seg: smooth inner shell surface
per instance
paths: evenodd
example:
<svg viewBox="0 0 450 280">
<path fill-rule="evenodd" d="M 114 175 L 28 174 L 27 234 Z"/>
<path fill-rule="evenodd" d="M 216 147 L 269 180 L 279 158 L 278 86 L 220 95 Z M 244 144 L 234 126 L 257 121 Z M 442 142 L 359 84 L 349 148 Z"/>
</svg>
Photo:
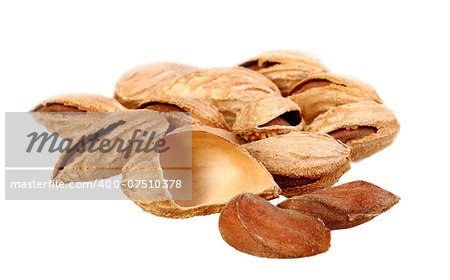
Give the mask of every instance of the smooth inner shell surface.
<svg viewBox="0 0 450 280">
<path fill-rule="evenodd" d="M 212 204 L 220 204 L 228 202 L 232 197 L 243 192 L 248 192 L 259 194 L 276 185 L 268 171 L 239 146 L 213 134 L 205 132 L 195 131 L 192 134 L 192 200 L 175 200 L 176 204 L 183 207 L 191 207 Z M 173 154 L 167 153 L 160 154 L 161 166 L 163 167 L 167 165 L 178 152 L 173 149 Z M 189 134 L 179 133 L 168 137 L 185 137 Z"/>
</svg>

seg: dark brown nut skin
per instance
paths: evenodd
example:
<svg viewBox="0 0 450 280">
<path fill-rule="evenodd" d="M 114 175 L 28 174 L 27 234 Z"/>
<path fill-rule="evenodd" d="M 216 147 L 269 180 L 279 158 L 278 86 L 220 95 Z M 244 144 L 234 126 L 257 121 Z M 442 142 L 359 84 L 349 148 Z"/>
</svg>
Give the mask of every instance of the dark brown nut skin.
<svg viewBox="0 0 450 280">
<path fill-rule="evenodd" d="M 250 193 L 244 193 L 234 197 L 225 207 L 222 212 L 219 219 L 219 229 L 223 238 L 229 245 L 242 252 L 260 257 L 273 258 L 297 258 L 310 256 L 326 252 L 330 246 L 330 232 L 318 218 L 310 215 L 291 210 L 282 209 L 272 205 L 265 199 Z"/>
<path fill-rule="evenodd" d="M 277 206 L 284 209 L 290 209 L 300 211 L 303 213 L 308 213 L 320 218 L 328 228 L 333 230 L 350 228 L 364 223 L 370 220 L 389 209 L 401 199 L 394 194 L 368 182 L 362 181 L 355 181 L 334 187 L 317 191 L 292 198 L 282 202 Z"/>
</svg>

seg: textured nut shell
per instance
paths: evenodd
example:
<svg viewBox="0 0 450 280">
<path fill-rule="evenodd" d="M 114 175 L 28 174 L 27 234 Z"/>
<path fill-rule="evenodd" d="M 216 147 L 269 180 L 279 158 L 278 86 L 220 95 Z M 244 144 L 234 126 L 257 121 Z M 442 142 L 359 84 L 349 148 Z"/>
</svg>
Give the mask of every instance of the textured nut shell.
<svg viewBox="0 0 450 280">
<path fill-rule="evenodd" d="M 314 73 L 329 72 L 328 68 L 315 56 L 303 52 L 293 51 L 280 50 L 276 51 L 270 51 L 259 55 L 250 59 L 245 62 L 240 64 L 240 66 L 255 70 L 264 75 L 276 84 L 284 96 L 288 96 L 294 87 L 302 80 Z"/>
<path fill-rule="evenodd" d="M 269 137 L 280 134 L 285 134 L 291 132 L 303 130 L 305 124 L 301 115 L 301 109 L 293 102 L 288 99 L 281 97 L 268 97 L 244 105 L 237 115 L 236 120 L 233 126 L 233 131 L 238 134 L 247 141 L 253 141 Z M 300 123 L 294 126 L 285 126 L 275 125 L 259 127 L 278 117 L 283 114 L 292 111 L 298 111 L 301 119 Z"/>
<path fill-rule="evenodd" d="M 389 146 L 394 140 L 400 128 L 400 126 L 394 114 L 389 108 L 384 105 L 371 102 L 362 102 L 358 103 L 353 103 L 332 108 L 326 112 L 318 116 L 310 125 L 306 127 L 306 130 L 311 132 L 328 133 L 341 129 L 350 128 L 354 128 L 360 126 L 367 126 L 376 128 L 377 132 L 358 139 L 347 141 L 346 144 L 352 147 L 352 160 L 360 160 L 369 156 Z"/>
<path fill-rule="evenodd" d="M 244 104 L 257 100 L 265 96 L 279 96 L 281 95 L 278 89 L 272 82 L 262 75 L 256 72 L 239 67 L 234 67 L 230 68 L 224 68 L 202 69 L 176 77 L 163 85 L 156 91 L 160 94 L 163 94 L 195 98 L 201 99 L 217 107 L 219 111 L 223 114 L 225 119 L 230 126 L 234 123 L 237 112 L 241 109 Z"/>
<path fill-rule="evenodd" d="M 196 130 L 208 132 L 212 134 L 214 134 L 226 139 L 229 141 L 239 145 L 245 144 L 246 142 L 238 135 L 232 132 L 223 129 L 211 127 L 209 126 L 205 126 L 194 124 L 192 126 L 192 130 Z"/>
<path fill-rule="evenodd" d="M 291 187 L 282 189 L 282 194 L 289 197 L 300 194 L 331 186 L 338 181 L 343 174 L 350 169 L 350 148 L 346 145 L 325 134 L 321 134 L 304 132 L 295 132 L 287 134 L 274 136 L 269 138 L 245 144 L 242 146 L 254 157 L 258 160 L 268 169 L 271 174 L 292 178 L 303 178 L 319 179 L 313 183 L 303 186 Z"/>
<path fill-rule="evenodd" d="M 65 138 L 74 139 L 87 130 L 94 124 L 105 115 L 99 114 L 85 114 L 82 112 L 121 112 L 127 110 L 123 106 L 114 99 L 105 97 L 100 95 L 86 94 L 65 94 L 52 97 L 41 102 L 31 110 L 33 116 L 37 121 L 45 126 L 49 131 L 58 133 L 60 137 Z"/>
<path fill-rule="evenodd" d="M 67 108 L 66 112 L 70 112 L 73 110 L 88 112 L 120 112 L 126 110 L 120 103 L 113 99 L 100 95 L 81 93 L 76 94 L 66 94 L 54 96 L 50 98 L 46 99 L 42 101 L 30 111 L 32 112 L 53 112 L 50 110 L 46 110 L 46 107 L 53 105 L 60 105 Z"/>
<path fill-rule="evenodd" d="M 122 166 L 129 160 L 126 156 L 128 145 L 126 141 L 123 150 L 114 149 L 108 152 L 99 151 L 98 149 L 92 152 L 80 152 L 75 149 L 67 149 L 60 155 L 59 159 L 54 168 L 52 179 L 67 183 L 72 182 L 90 181 L 96 179 L 107 178 L 121 173 Z M 106 136 L 113 144 L 116 138 L 125 139 L 132 139 L 135 130 L 139 129 L 143 131 L 152 131 L 156 132 L 155 139 L 165 134 L 169 126 L 168 121 L 158 113 L 158 117 L 150 119 L 143 118 L 141 113 L 133 112 L 125 112 L 118 114 L 110 114 L 101 119 L 93 126 L 89 130 L 85 131 L 73 141 L 74 146 L 78 143 L 85 143 L 88 148 L 91 142 L 85 141 L 91 136 L 97 135 L 97 143 Z M 133 154 L 136 151 L 132 150 Z"/>
<path fill-rule="evenodd" d="M 164 94 L 152 94 L 147 97 L 142 103 L 137 105 L 137 108 L 146 108 L 149 104 L 154 103 L 158 103 L 171 105 L 175 106 L 179 108 L 185 112 L 191 113 L 193 124 L 208 126 L 214 127 L 231 131 L 231 129 L 223 117 L 217 109 L 217 108 L 210 104 L 197 99 L 186 97 L 175 96 Z M 151 108 L 148 109 L 152 110 Z"/>
<path fill-rule="evenodd" d="M 156 89 L 166 82 L 175 77 L 196 70 L 197 68 L 193 66 L 175 63 L 150 63 L 152 64 L 143 65 L 133 68 L 123 75 L 116 84 L 115 95 L 116 99 L 127 108 L 136 108 L 150 96 L 154 93 Z"/>
<path fill-rule="evenodd" d="M 354 78 L 328 73 L 319 73 L 310 76 L 297 85 L 289 97 L 292 100 L 300 106 L 304 115 L 305 120 L 307 124 L 311 123 L 319 114 L 326 112 L 330 108 L 351 103 L 365 101 L 373 101 L 378 103 L 382 103 L 381 99 L 372 87 Z M 318 81 L 326 81 L 331 84 L 323 85 L 302 90 L 303 87 L 309 84 Z"/>
<path fill-rule="evenodd" d="M 160 165 L 159 158 L 159 154 L 152 150 L 150 153 L 135 153 L 130 159 L 122 168 L 122 179 L 121 190 L 126 196 L 138 205 L 141 203 L 146 203 L 147 200 L 171 200 L 172 196 L 167 188 L 150 188 L 128 187 L 128 182 L 136 182 L 136 180 L 150 180 L 162 182 L 164 181 L 163 170 Z"/>
<path fill-rule="evenodd" d="M 198 127 L 193 127 L 192 136 L 192 143 L 193 147 L 192 154 L 192 195 L 193 199 L 180 201 L 169 200 L 149 201 L 141 201 L 137 203 L 142 209 L 155 215 L 170 218 L 187 218 L 200 215 L 207 215 L 220 212 L 225 204 L 233 197 L 238 194 L 244 192 L 251 192 L 268 199 L 276 198 L 281 191 L 268 171 L 256 160 L 238 145 L 222 137 L 203 130 Z M 178 130 L 169 135 L 183 134 L 183 130 Z"/>
<path fill-rule="evenodd" d="M 326 252 L 330 246 L 330 232 L 318 218 L 292 210 L 281 209 L 272 205 L 267 201 L 259 197 L 249 193 L 244 193 L 235 197 L 226 205 L 219 218 L 219 229 L 223 239 L 231 246 L 240 251 L 249 254 L 261 257 L 274 258 L 296 258 L 310 256 Z"/>
<path fill-rule="evenodd" d="M 363 181 L 354 181 L 334 187 L 320 190 L 312 193 L 299 196 L 281 202 L 278 207 L 300 211 L 314 215 L 320 218 L 330 230 L 350 228 L 361 224 L 371 220 L 380 214 L 388 210 L 398 202 L 400 198 L 394 194 L 370 183 Z"/>
</svg>

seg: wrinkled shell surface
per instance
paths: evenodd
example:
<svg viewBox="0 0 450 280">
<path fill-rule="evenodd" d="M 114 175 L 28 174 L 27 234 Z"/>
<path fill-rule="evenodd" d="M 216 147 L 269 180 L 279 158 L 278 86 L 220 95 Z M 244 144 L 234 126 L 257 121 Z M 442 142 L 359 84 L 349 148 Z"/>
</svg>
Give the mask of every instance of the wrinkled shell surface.
<svg viewBox="0 0 450 280">
<path fill-rule="evenodd" d="M 119 152 L 117 144 L 114 148 L 107 152 L 97 149 L 91 153 L 88 148 L 91 143 L 97 143 L 97 148 L 99 142 L 103 139 L 109 139 L 110 143 L 115 143 L 115 139 L 131 139 L 136 129 L 143 131 L 155 131 L 157 140 L 159 136 L 164 135 L 169 126 L 168 121 L 158 113 L 153 113 L 154 117 L 150 119 L 143 117 L 141 113 L 137 112 L 124 112 L 119 114 L 110 114 L 101 119 L 93 126 L 88 130 L 84 132 L 75 139 L 71 147 L 82 147 L 79 145 L 84 145 L 86 149 L 80 150 L 76 148 L 66 149 L 60 156 L 53 173 L 52 179 L 67 183 L 72 182 L 90 181 L 92 180 L 106 178 L 119 174 L 123 166 L 134 153 L 136 149 L 130 149 L 130 156 L 126 158 L 129 142 L 124 140 L 124 145 Z M 139 133 L 135 139 L 139 139 L 143 136 Z"/>
<path fill-rule="evenodd" d="M 362 138 L 355 139 L 346 141 L 346 144 L 352 147 L 352 160 L 359 160 L 367 157 L 389 146 L 394 140 L 400 128 L 400 126 L 394 114 L 389 108 L 382 104 L 378 104 L 373 102 L 362 102 L 358 103 L 353 103 L 332 108 L 326 112 L 318 116 L 305 130 L 312 132 L 329 133 L 342 129 L 349 129 L 361 127 L 372 127 L 376 129 L 376 133 L 372 133 Z"/>
<path fill-rule="evenodd" d="M 361 224 L 371 220 L 380 214 L 388 210 L 398 202 L 400 198 L 394 194 L 368 182 L 362 181 L 354 181 L 334 187 L 320 190 L 309 194 L 306 194 L 283 201 L 278 206 L 285 209 L 290 209 L 314 215 L 320 218 L 329 229 L 341 229 L 350 228 Z"/>
<path fill-rule="evenodd" d="M 167 108 L 166 106 L 166 111 L 177 111 L 177 107 L 181 111 L 190 113 L 192 117 L 193 124 L 208 126 L 214 127 L 227 130 L 231 130 L 223 117 L 217 109 L 217 108 L 210 104 L 197 99 L 186 97 L 175 96 L 163 94 L 152 94 L 145 99 L 141 104 L 137 105 L 137 108 L 146 108 L 151 110 L 160 111 L 160 108 L 154 108 L 153 105 L 164 104 L 174 106 L 174 108 Z"/>
<path fill-rule="evenodd" d="M 295 88 L 289 97 L 292 100 L 300 106 L 304 115 L 305 120 L 309 124 L 319 115 L 334 107 L 351 103 L 365 101 L 373 101 L 381 104 L 382 102 L 375 90 L 370 86 L 354 78 L 328 73 L 321 73 L 312 75 L 305 79 L 298 85 Z"/>
<path fill-rule="evenodd" d="M 269 137 L 280 134 L 284 134 L 296 131 L 301 131 L 305 124 L 302 117 L 300 108 L 292 101 L 283 97 L 276 96 L 264 98 L 257 101 L 246 104 L 239 112 L 236 117 L 236 121 L 233 126 L 233 131 L 248 141 L 253 141 Z M 276 124 L 272 125 L 269 123 L 277 118 L 281 118 L 283 122 L 282 125 Z"/>
<path fill-rule="evenodd" d="M 150 63 L 152 64 L 143 65 L 133 68 L 123 75 L 116 84 L 115 97 L 121 104 L 128 108 L 136 108 L 150 96 L 163 84 L 177 76 L 185 74 L 196 70 L 197 68 L 193 66 L 175 63 Z"/>
<path fill-rule="evenodd" d="M 82 94 L 67 94 L 55 96 L 42 101 L 31 110 L 33 116 L 37 121 L 45 126 L 49 131 L 58 133 L 63 138 L 75 139 L 94 124 L 105 116 L 102 114 L 84 114 L 84 112 L 121 112 L 127 110 L 120 103 L 113 99 L 98 95 L 80 93 Z"/>
<path fill-rule="evenodd" d="M 257 56 L 250 59 L 245 62 L 240 64 L 240 66 L 256 71 L 264 75 L 276 84 L 284 96 L 288 96 L 296 85 L 302 80 L 312 74 L 316 73 L 329 72 L 328 68 L 316 57 L 302 52 L 281 50 L 279 51 L 270 51 Z"/>
<path fill-rule="evenodd" d="M 42 101 L 35 107 L 30 112 L 120 112 L 126 110 L 120 103 L 113 99 L 100 95 L 81 93 L 76 94 L 65 94 L 52 97 Z"/>
<path fill-rule="evenodd" d="M 318 218 L 295 211 L 282 209 L 274 206 L 264 199 L 255 195 L 248 193 L 243 193 L 233 198 L 227 205 L 222 212 L 219 218 L 219 229 L 223 239 L 231 246 L 240 251 L 249 254 L 261 257 L 272 258 L 297 258 L 310 256 L 326 252 L 330 246 L 330 232 Z"/>
<path fill-rule="evenodd" d="M 278 89 L 272 82 L 262 75 L 257 72 L 238 67 L 226 68 L 202 69 L 179 76 L 162 85 L 157 91 L 159 94 L 163 94 L 201 99 L 217 107 L 222 114 L 229 125 L 233 126 L 237 112 L 247 103 L 255 101 L 263 97 L 270 96 L 279 96 L 281 95 Z"/>
<path fill-rule="evenodd" d="M 199 215 L 207 215 L 220 212 L 225 204 L 234 196 L 243 192 L 251 192 L 268 199 L 279 197 L 280 190 L 270 174 L 263 166 L 238 145 L 218 135 L 194 127 L 192 135 L 188 132 L 174 132 L 167 137 L 176 137 L 179 142 L 184 136 L 187 141 L 192 140 L 192 200 L 174 200 L 140 201 L 137 204 L 146 211 L 158 216 L 170 218 L 187 218 Z M 161 166 L 165 166 L 170 154 L 162 153 L 160 156 Z"/>
<path fill-rule="evenodd" d="M 318 179 L 315 182 L 300 186 L 294 186 L 286 188 L 282 188 L 282 194 L 289 197 L 300 194 L 331 186 L 338 181 L 343 174 L 350 169 L 350 148 L 346 145 L 325 134 L 320 134 L 304 132 L 295 132 L 287 134 L 274 136 L 269 138 L 245 144 L 243 146 L 247 151 L 267 168 L 271 174 L 292 178 L 301 178 Z"/>
</svg>

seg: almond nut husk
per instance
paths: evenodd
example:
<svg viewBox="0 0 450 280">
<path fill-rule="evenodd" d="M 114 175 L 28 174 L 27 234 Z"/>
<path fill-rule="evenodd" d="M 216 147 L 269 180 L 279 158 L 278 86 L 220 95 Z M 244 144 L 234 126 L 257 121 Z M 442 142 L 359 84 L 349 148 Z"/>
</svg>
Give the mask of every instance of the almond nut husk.
<svg viewBox="0 0 450 280">
<path fill-rule="evenodd" d="M 197 99 L 187 97 L 175 96 L 164 94 L 151 94 L 137 106 L 137 108 L 141 109 L 143 108 L 156 111 L 175 112 L 186 112 L 191 114 L 192 118 L 192 123 L 195 124 L 213 127 L 231 131 L 231 129 L 217 108 L 210 104 Z"/>
<path fill-rule="evenodd" d="M 254 141 L 281 134 L 284 134 L 297 131 L 301 131 L 304 127 L 305 123 L 302 117 L 301 109 L 292 101 L 283 97 L 275 96 L 263 98 L 254 102 L 248 103 L 242 107 L 236 117 L 236 121 L 233 126 L 233 131 L 238 134 L 247 141 Z"/>
<path fill-rule="evenodd" d="M 120 78 L 116 84 L 115 93 L 115 98 L 127 108 L 136 108 L 145 101 L 148 97 L 154 93 L 156 89 L 166 82 L 177 76 L 196 70 L 197 67 L 182 64 L 165 62 L 154 63 L 138 66 L 128 71 Z"/>
<path fill-rule="evenodd" d="M 355 161 L 363 159 L 389 146 L 394 140 L 399 131 L 400 126 L 393 112 L 385 105 L 372 102 L 359 102 L 335 107 L 320 115 L 305 129 L 312 132 L 326 133 L 330 135 L 352 147 L 352 153 L 351 158 Z"/>
<path fill-rule="evenodd" d="M 291 210 L 282 209 L 274 206 L 266 200 L 251 193 L 243 193 L 231 199 L 222 212 L 219 218 L 219 229 L 222 237 L 229 245 L 242 252 L 260 257 L 273 258 L 297 258 L 310 256 L 326 252 L 330 246 L 330 230 L 326 228 L 321 220 L 314 216 Z"/>
<path fill-rule="evenodd" d="M 200 99 L 213 105 L 221 112 L 229 125 L 232 126 L 235 120 L 236 115 L 243 105 L 267 96 L 281 96 L 279 89 L 272 82 L 262 75 L 254 71 L 239 67 L 232 67 L 230 68 L 220 68 L 202 69 L 178 76 L 172 79 L 157 89 L 157 94 L 163 94 Z"/>
<path fill-rule="evenodd" d="M 30 111 L 32 112 L 119 112 L 127 110 L 118 102 L 115 99 L 106 97 L 101 95 L 82 93 L 78 93 L 76 94 L 64 94 L 51 97 L 42 101 Z"/>
<path fill-rule="evenodd" d="M 336 183 L 343 174 L 350 169 L 350 157 L 351 149 L 346 145 L 325 134 L 302 132 L 293 132 L 288 134 L 274 136 L 269 138 L 245 144 L 243 146 L 249 153 L 264 165 L 274 177 L 275 180 L 282 189 L 282 195 L 289 197 L 314 191 L 318 189 L 329 187 Z"/>
<path fill-rule="evenodd" d="M 328 68 L 316 57 L 312 55 L 303 52 L 282 50 L 277 50 L 264 53 L 252 58 L 240 64 L 240 66 L 259 72 L 274 82 L 281 91 L 283 96 L 288 96 L 298 83 L 310 75 L 316 73 L 329 72 Z"/>
<path fill-rule="evenodd" d="M 120 103 L 113 99 L 99 95 L 81 93 L 79 94 L 67 94 L 55 96 L 42 101 L 31 110 L 33 116 L 37 121 L 45 126 L 49 131 L 58 133 L 60 137 L 65 138 L 74 139 L 88 129 L 100 119 L 104 117 L 104 114 L 86 114 L 86 112 L 96 112 L 100 113 L 109 112 L 121 112 L 127 110 Z"/>
<path fill-rule="evenodd" d="M 236 144 L 241 145 L 246 143 L 245 140 L 238 135 L 230 131 L 222 129 L 209 126 L 199 125 L 197 124 L 193 124 L 191 129 L 195 130 L 204 131 L 221 137 L 227 139 L 227 140 Z"/>
<path fill-rule="evenodd" d="M 399 202 L 400 198 L 394 194 L 368 182 L 362 181 L 354 181 L 330 188 L 320 190 L 310 193 L 288 199 L 277 205 L 284 209 L 290 209 L 313 215 L 320 218 L 330 230 L 351 228 L 369 221 L 388 210 L 397 203 Z"/>
<path fill-rule="evenodd" d="M 136 130 L 151 132 L 156 132 L 153 141 L 163 137 L 169 127 L 167 119 L 160 113 L 153 113 L 151 118 L 147 118 L 143 117 L 142 112 L 132 112 L 112 113 L 98 120 L 92 127 L 81 134 L 73 141 L 70 149 L 66 149 L 60 156 L 58 161 L 55 166 L 52 179 L 61 182 L 67 183 L 72 182 L 91 181 L 97 179 L 107 178 L 121 173 L 123 165 L 132 157 L 136 150 L 129 142 Z M 114 149 L 106 150 L 95 149 L 103 139 L 109 139 L 110 146 L 114 144 Z M 120 150 L 118 147 L 121 144 L 115 144 L 116 139 L 123 139 L 123 144 Z M 144 137 L 141 132 L 135 139 L 140 139 Z M 92 151 L 88 150 L 91 145 L 96 145 Z"/>
<path fill-rule="evenodd" d="M 299 83 L 291 92 L 289 98 L 300 106 L 304 115 L 305 120 L 307 124 L 311 123 L 318 115 L 325 112 L 331 108 L 338 106 L 356 102 L 371 101 L 382 104 L 382 101 L 374 89 L 370 86 L 354 78 L 346 76 L 329 73 L 321 73 L 311 75 Z"/>
<path fill-rule="evenodd" d="M 192 132 L 181 129 L 176 130 L 166 136 L 167 140 L 183 141 L 192 139 L 192 200 L 143 200 L 134 202 L 144 210 L 158 216 L 169 218 L 187 218 L 195 216 L 212 214 L 220 212 L 226 203 L 237 194 L 244 192 L 251 192 L 267 199 L 277 198 L 281 191 L 268 171 L 255 159 L 241 147 L 226 138 L 194 126 Z M 162 170 L 172 155 L 166 152 L 159 155 Z M 128 170 L 123 170 L 123 178 L 133 179 L 128 176 Z M 152 179 L 148 176 L 140 175 L 140 179 Z"/>
</svg>

